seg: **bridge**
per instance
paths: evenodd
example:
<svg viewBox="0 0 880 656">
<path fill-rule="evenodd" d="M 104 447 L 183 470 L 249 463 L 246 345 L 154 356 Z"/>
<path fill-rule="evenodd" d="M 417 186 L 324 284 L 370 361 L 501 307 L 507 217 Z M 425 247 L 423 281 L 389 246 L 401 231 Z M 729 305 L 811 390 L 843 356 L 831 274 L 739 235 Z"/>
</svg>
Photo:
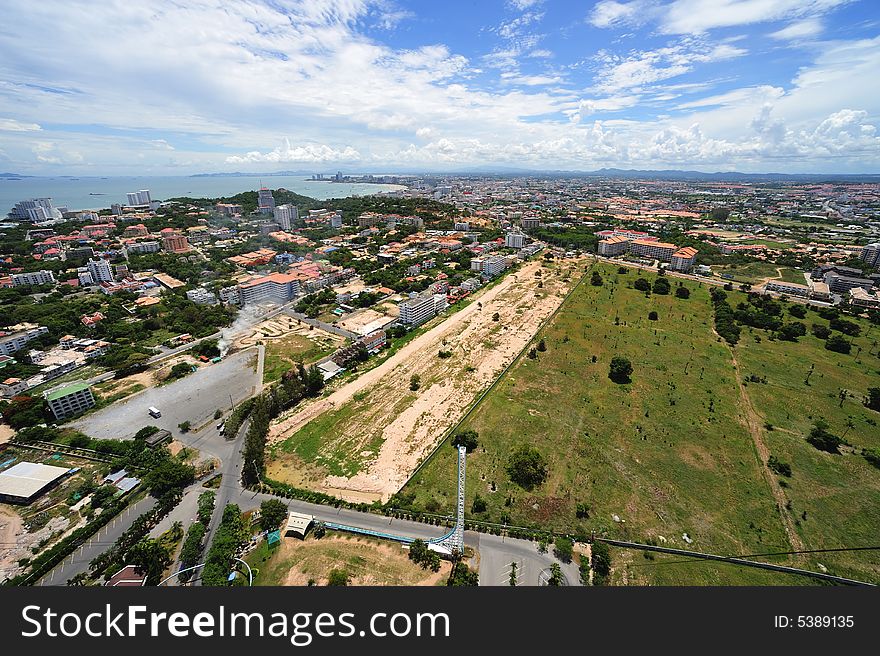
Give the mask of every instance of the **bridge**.
<svg viewBox="0 0 880 656">
<path fill-rule="evenodd" d="M 464 532 L 465 522 L 464 517 L 465 499 L 466 463 L 466 450 L 465 446 L 458 446 L 458 474 L 456 520 L 454 525 L 450 531 L 443 535 L 426 541 L 430 549 L 439 553 L 450 556 L 462 553 L 464 548 Z M 405 544 L 411 544 L 416 538 L 388 532 L 372 530 L 345 524 L 330 522 L 323 522 L 324 526 L 329 529 L 399 542 Z"/>
</svg>

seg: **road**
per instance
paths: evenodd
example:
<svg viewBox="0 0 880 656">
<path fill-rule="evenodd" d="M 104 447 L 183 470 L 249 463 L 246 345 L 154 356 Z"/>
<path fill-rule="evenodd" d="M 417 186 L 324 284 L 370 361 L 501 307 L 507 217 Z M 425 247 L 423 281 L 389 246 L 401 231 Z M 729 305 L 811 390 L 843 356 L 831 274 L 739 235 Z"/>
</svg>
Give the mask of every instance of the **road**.
<svg viewBox="0 0 880 656">
<path fill-rule="evenodd" d="M 168 430 L 185 444 L 193 439 L 179 432 L 178 424 L 188 421 L 195 427 L 212 420 L 216 409 L 228 410 L 231 404 L 240 402 L 258 392 L 263 384 L 260 375 L 261 364 L 255 367 L 249 363 L 256 354 L 259 360 L 262 351 L 249 349 L 229 356 L 219 363 L 200 368 L 195 372 L 169 384 L 146 389 L 108 407 L 71 422 L 70 426 L 78 429 L 90 436 L 101 439 L 124 439 L 133 437 L 137 430 L 146 425 L 154 425 Z M 150 406 L 158 408 L 163 415 L 159 418 L 153 418 L 147 413 Z"/>
<path fill-rule="evenodd" d="M 111 547 L 122 534 L 128 529 L 138 516 L 151 509 L 156 503 L 154 499 L 149 496 L 130 506 L 70 555 L 37 583 L 38 586 L 66 585 L 68 580 L 79 574 L 88 570 L 89 563 L 96 557 Z"/>
<path fill-rule="evenodd" d="M 286 314 L 305 323 L 316 327 L 328 332 L 349 339 L 355 340 L 360 336 L 355 333 L 317 319 L 307 317 L 306 315 L 296 312 L 292 309 L 284 309 Z"/>
</svg>

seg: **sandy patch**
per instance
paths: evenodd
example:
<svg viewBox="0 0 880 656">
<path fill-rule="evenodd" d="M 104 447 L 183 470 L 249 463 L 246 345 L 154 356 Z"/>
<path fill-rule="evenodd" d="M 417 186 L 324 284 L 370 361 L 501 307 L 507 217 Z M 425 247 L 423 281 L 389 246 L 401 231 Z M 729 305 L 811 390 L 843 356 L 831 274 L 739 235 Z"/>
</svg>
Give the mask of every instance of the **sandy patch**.
<svg viewBox="0 0 880 656">
<path fill-rule="evenodd" d="M 377 455 L 367 462 L 361 471 L 352 477 L 326 476 L 319 487 L 347 498 L 345 491 L 371 494 L 386 500 L 403 485 L 413 470 L 438 442 L 448 428 L 455 424 L 478 394 L 486 389 L 534 336 L 541 324 L 560 304 L 565 293 L 579 277 L 584 262 L 571 260 L 555 271 L 545 268 L 540 279 L 534 275 L 544 266 L 541 261 L 531 262 L 492 288 L 475 297 L 474 302 L 405 346 L 388 360 L 323 398 L 300 408 L 270 427 L 270 444 L 282 441 L 325 412 L 342 407 L 358 395 L 359 408 L 352 418 L 336 426 L 338 434 L 322 436 L 321 451 L 330 457 L 342 447 L 351 455 L 370 453 L 367 445 L 381 443 Z M 416 394 L 409 390 L 409 379 L 414 374 L 420 375 L 422 387 Z M 283 469 L 269 464 L 270 476 L 284 476 Z M 452 356 L 443 360 L 437 356 L 440 350 L 451 351 Z"/>
<path fill-rule="evenodd" d="M 0 444 L 6 443 L 12 439 L 15 435 L 16 431 L 6 424 L 0 424 Z"/>
</svg>

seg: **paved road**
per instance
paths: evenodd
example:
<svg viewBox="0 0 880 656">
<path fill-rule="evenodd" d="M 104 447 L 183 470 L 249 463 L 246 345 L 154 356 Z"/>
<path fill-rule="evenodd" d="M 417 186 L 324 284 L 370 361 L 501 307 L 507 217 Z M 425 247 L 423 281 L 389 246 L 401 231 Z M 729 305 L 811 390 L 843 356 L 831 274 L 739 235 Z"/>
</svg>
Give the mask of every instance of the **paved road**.
<svg viewBox="0 0 880 656">
<path fill-rule="evenodd" d="M 578 567 L 573 563 L 564 563 L 553 556 L 551 546 L 547 553 L 541 554 L 536 542 L 478 533 L 475 536 L 480 557 L 479 572 L 481 586 L 508 586 L 512 562 L 517 563 L 517 586 L 532 586 L 545 585 L 551 565 L 555 563 L 559 563 L 566 586 L 580 585 L 580 576 Z"/>
<path fill-rule="evenodd" d="M 150 496 L 130 506 L 97 533 L 40 580 L 36 585 L 45 586 L 61 586 L 66 585 L 68 580 L 79 574 L 88 570 L 89 562 L 112 546 L 115 542 L 131 525 L 139 516 L 153 507 L 157 502 Z"/>
<path fill-rule="evenodd" d="M 191 349 L 202 342 L 213 339 L 217 339 L 221 336 L 221 332 L 219 331 L 205 337 L 197 339 L 182 345 L 174 348 L 158 347 L 161 352 L 147 360 L 148 364 L 154 364 L 164 359 L 172 357 Z"/>
<path fill-rule="evenodd" d="M 143 426 L 152 424 L 170 431 L 178 438 L 182 437 L 177 425 L 188 420 L 194 427 L 213 419 L 213 414 L 218 408 L 228 410 L 233 402 L 237 403 L 251 396 L 261 389 L 262 382 L 250 361 L 258 351 L 250 349 L 229 356 L 219 363 L 204 367 L 186 377 L 163 386 L 149 388 L 99 411 L 72 422 L 69 426 L 76 428 L 93 437 L 104 439 L 129 439 Z M 161 418 L 155 419 L 148 414 L 148 409 L 152 405 L 162 412 Z"/>
</svg>

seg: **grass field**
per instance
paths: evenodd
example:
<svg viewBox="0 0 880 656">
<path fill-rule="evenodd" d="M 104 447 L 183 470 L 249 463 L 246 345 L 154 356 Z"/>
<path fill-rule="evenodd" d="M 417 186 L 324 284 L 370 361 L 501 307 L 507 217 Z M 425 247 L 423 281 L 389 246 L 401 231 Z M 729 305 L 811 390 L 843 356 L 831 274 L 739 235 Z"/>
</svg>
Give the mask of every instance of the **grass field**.
<svg viewBox="0 0 880 656">
<path fill-rule="evenodd" d="M 760 262 L 752 262 L 742 265 L 718 265 L 712 267 L 714 273 L 718 275 L 727 274 L 733 276 L 732 280 L 736 282 L 755 284 L 766 278 L 778 278 L 777 265 L 767 262 Z M 800 282 L 803 283 L 802 277 Z"/>
<path fill-rule="evenodd" d="M 265 340 L 264 383 L 268 383 L 279 379 L 283 373 L 299 362 L 310 364 L 333 352 L 336 348 L 328 339 L 325 346 L 320 342 L 298 334 L 291 334 L 282 338 Z"/>
<path fill-rule="evenodd" d="M 461 426 L 479 431 L 480 447 L 468 457 L 467 510 L 478 492 L 489 509 L 473 518 L 570 530 L 594 530 L 625 539 L 665 539 L 669 545 L 714 553 L 750 554 L 792 550 L 784 530 L 783 512 L 810 549 L 873 544 L 880 533 L 880 473 L 855 454 L 832 456 L 817 451 L 803 440 L 814 417 L 824 415 L 838 435 L 844 433 L 846 417 L 854 416 L 846 439 L 858 446 L 877 446 L 880 434 L 869 422 L 872 412 L 859 405 L 870 378 L 876 376 L 880 361 L 867 354 L 873 334 L 855 341 L 863 347 L 862 360 L 826 351 L 818 339 L 803 336 L 798 343 L 771 341 L 763 330 L 757 343 L 746 328 L 735 351 L 717 340 L 707 288 L 689 281 L 690 299 L 644 294 L 630 287 L 639 273 L 617 274 L 615 268 L 603 266 L 604 287 L 580 286 L 543 333 L 548 349 L 535 359 L 522 358 Z M 663 584 L 798 584 L 809 580 L 726 566 L 660 563 L 617 550 L 616 582 Z M 791 508 L 778 507 L 742 409 L 733 352 L 739 361 L 740 375 L 767 375 L 767 385 L 747 383 L 746 391 L 761 419 L 775 425 L 762 436 L 773 454 L 791 464 L 795 473 L 784 490 Z M 404 489 L 421 509 L 432 499 L 446 512 L 453 510 L 455 451 L 445 444 Z M 807 559 L 774 556 L 773 562 L 817 569 L 819 562 L 835 573 L 880 581 L 875 551 Z M 505 470 L 510 451 L 522 442 L 536 447 L 547 461 L 548 480 L 530 492 L 512 484 Z M 618 385 L 608 379 L 608 363 L 615 354 L 631 359 L 634 369 L 631 384 Z M 854 396 L 836 409 L 838 385 L 848 386 Z M 806 365 L 817 362 L 810 388 L 803 385 Z M 589 518 L 575 518 L 577 503 L 590 504 Z M 811 312 L 806 323 L 826 323 Z M 659 321 L 646 319 L 650 310 L 658 311 Z"/>
<path fill-rule="evenodd" d="M 804 271 L 787 267 L 781 267 L 780 270 L 781 276 L 781 280 L 792 283 L 801 284 L 801 285 L 806 284 L 804 275 Z"/>
<path fill-rule="evenodd" d="M 350 585 L 435 585 L 445 583 L 449 572 L 450 563 L 444 562 L 439 573 L 433 573 L 410 561 L 406 551 L 398 544 L 347 535 L 330 533 L 321 539 L 307 538 L 304 542 L 294 538 L 283 538 L 281 544 L 270 549 L 265 540 L 245 558 L 252 568 L 257 569 L 254 585 L 308 585 L 310 581 L 316 585 L 326 585 L 329 572 L 334 569 L 344 570 L 350 577 Z"/>
</svg>

